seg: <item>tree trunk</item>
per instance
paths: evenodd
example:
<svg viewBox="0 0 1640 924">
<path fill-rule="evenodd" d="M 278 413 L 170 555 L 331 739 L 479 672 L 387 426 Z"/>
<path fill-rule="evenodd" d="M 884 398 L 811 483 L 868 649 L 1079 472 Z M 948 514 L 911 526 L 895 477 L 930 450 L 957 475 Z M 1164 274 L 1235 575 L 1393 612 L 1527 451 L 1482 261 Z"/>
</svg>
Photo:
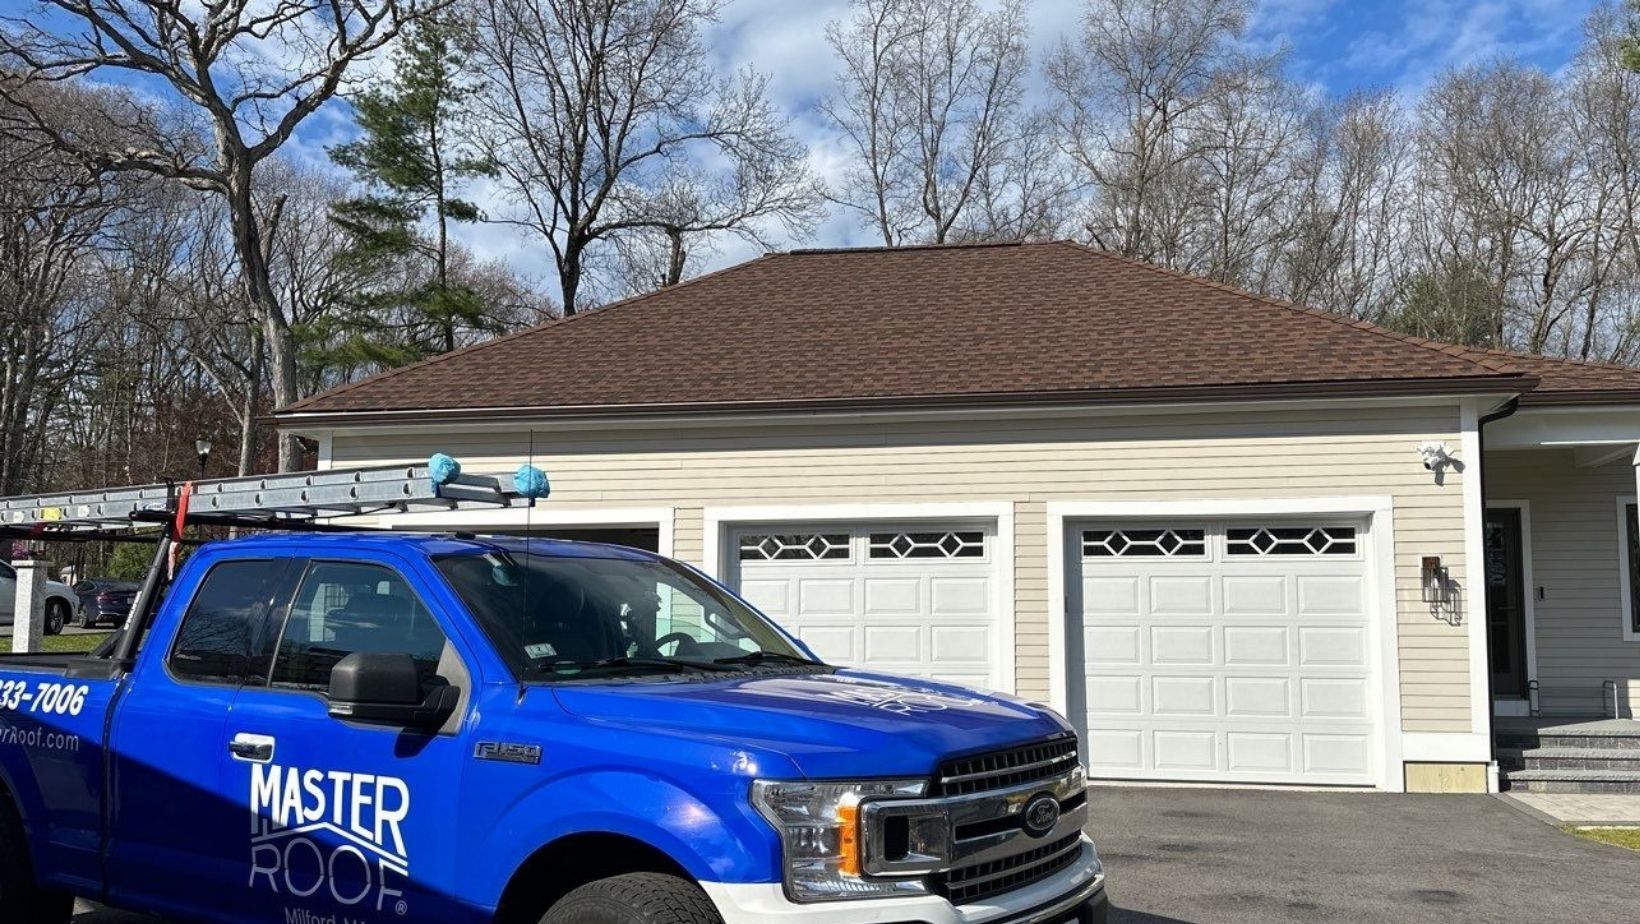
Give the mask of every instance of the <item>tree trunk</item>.
<svg viewBox="0 0 1640 924">
<path fill-rule="evenodd" d="M 236 255 L 240 263 L 249 301 L 258 318 L 270 356 L 274 404 L 277 409 L 288 406 L 298 400 L 297 361 L 294 335 L 273 287 L 265 255 L 262 230 L 256 213 L 251 182 L 251 166 L 246 158 L 229 151 L 224 159 L 235 166 L 229 171 L 227 196 L 234 233 Z M 278 472 L 293 471 L 300 464 L 300 444 L 293 434 L 281 434 L 278 438 Z"/>
<path fill-rule="evenodd" d="M 256 413 L 262 386 L 264 359 L 262 338 L 259 333 L 252 333 L 252 351 L 240 418 L 240 442 L 237 466 L 237 474 L 241 476 L 251 474 L 257 457 L 259 431 L 256 425 Z"/>
<path fill-rule="evenodd" d="M 685 268 L 687 253 L 684 246 L 682 229 L 668 226 L 665 230 L 669 244 L 669 259 L 663 286 L 668 287 L 676 285 L 680 282 Z"/>
</svg>

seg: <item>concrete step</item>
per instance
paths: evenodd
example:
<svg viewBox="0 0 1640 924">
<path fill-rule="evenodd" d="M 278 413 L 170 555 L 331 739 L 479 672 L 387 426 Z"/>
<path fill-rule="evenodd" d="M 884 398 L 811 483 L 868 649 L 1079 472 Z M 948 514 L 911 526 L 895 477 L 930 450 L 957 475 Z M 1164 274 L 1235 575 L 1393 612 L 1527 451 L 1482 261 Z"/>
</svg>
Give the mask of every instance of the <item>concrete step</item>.
<svg viewBox="0 0 1640 924">
<path fill-rule="evenodd" d="M 1606 750 L 1625 750 L 1640 753 L 1640 733 L 1589 734 L 1585 733 L 1549 733 L 1500 731 L 1496 736 L 1499 748 L 1525 749 L 1551 748 L 1555 749 L 1574 748 L 1584 748 Z"/>
<path fill-rule="evenodd" d="M 1506 770 L 1619 770 L 1640 771 L 1640 749 L 1582 748 L 1544 747 L 1531 749 L 1499 748 L 1498 755 L 1500 766 Z"/>
<path fill-rule="evenodd" d="M 1532 792 L 1561 793 L 1627 793 L 1640 794 L 1640 770 L 1620 770 L 1570 769 L 1536 770 L 1528 769 L 1508 771 L 1504 774 L 1508 789 Z"/>
</svg>

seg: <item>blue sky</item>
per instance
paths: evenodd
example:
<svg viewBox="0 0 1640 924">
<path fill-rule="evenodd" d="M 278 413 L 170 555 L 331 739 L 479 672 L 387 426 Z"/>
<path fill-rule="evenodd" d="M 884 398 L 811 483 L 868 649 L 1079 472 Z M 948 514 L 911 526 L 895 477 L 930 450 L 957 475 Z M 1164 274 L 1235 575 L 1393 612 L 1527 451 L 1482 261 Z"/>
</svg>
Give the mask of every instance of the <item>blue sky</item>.
<svg viewBox="0 0 1640 924">
<path fill-rule="evenodd" d="M 1442 71 L 1505 55 L 1516 56 L 1552 72 L 1566 65 L 1579 43 L 1584 19 L 1595 0 L 1265 0 L 1257 6 L 1247 40 L 1260 50 L 1289 49 L 1289 75 L 1331 95 L 1344 95 L 1355 89 L 1395 88 L 1410 97 Z M 814 110 L 815 102 L 831 88 L 835 66 L 823 36 L 827 22 L 847 16 L 849 0 L 728 0 L 722 18 L 707 34 L 710 48 L 724 70 L 749 66 L 771 75 L 775 100 L 794 116 L 794 130 L 811 147 L 815 169 L 823 176 L 837 176 L 843 165 L 833 134 Z M 545 248 L 508 227 L 484 226 L 461 229 L 460 236 L 480 254 L 501 258 L 530 277 L 544 278 Z M 352 137 L 351 117 L 345 103 L 334 102 L 310 119 L 292 146 L 292 154 L 310 162 L 327 163 L 325 148 Z M 1033 38 L 1037 62 L 1063 38 L 1076 35 L 1083 0 L 1031 0 Z M 870 243 L 870 237 L 845 216 L 835 215 L 806 240 L 782 242 L 793 246 Z M 745 259 L 759 252 L 755 245 L 730 240 L 706 261 L 706 269 Z M 34 5 L 27 0 L 0 0 L 0 15 L 25 15 Z M 496 191 L 474 190 L 481 203 Z M 1037 69 L 1031 79 L 1040 88 L 1041 76 Z"/>
</svg>

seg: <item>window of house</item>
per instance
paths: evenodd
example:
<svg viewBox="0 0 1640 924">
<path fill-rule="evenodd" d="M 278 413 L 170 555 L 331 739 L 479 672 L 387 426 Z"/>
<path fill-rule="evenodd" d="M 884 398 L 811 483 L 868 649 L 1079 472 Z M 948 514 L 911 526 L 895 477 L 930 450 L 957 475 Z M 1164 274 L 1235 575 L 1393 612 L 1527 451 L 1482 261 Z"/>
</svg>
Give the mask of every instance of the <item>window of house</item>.
<svg viewBox="0 0 1640 924">
<path fill-rule="evenodd" d="M 332 668 L 345 657 L 356 652 L 410 654 L 425 685 L 434 678 L 445 647 L 445 637 L 430 612 L 400 574 L 385 566 L 362 562 L 314 561 L 309 567 L 292 603 L 279 643 L 270 676 L 271 686 L 327 692 Z"/>
</svg>

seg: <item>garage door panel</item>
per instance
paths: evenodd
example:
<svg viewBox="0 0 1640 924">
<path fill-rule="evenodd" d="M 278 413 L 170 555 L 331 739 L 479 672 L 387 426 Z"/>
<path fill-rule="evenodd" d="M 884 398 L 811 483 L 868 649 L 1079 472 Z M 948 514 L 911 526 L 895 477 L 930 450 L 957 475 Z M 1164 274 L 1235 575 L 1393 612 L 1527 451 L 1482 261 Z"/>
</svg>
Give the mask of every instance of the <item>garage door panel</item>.
<svg viewBox="0 0 1640 924">
<path fill-rule="evenodd" d="M 1357 576 L 1298 575 L 1297 580 L 1297 599 L 1299 613 L 1305 617 L 1336 615 L 1359 617 L 1365 610 L 1365 591 L 1363 578 Z"/>
<path fill-rule="evenodd" d="M 1153 577 L 1149 583 L 1149 609 L 1152 614 L 1158 616 L 1201 616 L 1213 613 L 1213 578 L 1208 575 Z"/>
<path fill-rule="evenodd" d="M 1141 628 L 1135 624 L 1089 627 L 1084 634 L 1084 646 L 1088 662 L 1093 665 L 1132 665 L 1141 663 Z"/>
<path fill-rule="evenodd" d="M 1304 734 L 1303 738 L 1304 770 L 1311 773 L 1347 775 L 1362 775 L 1369 772 L 1369 738 L 1366 734 L 1349 735 Z"/>
<path fill-rule="evenodd" d="M 772 617 L 783 617 L 789 615 L 792 610 L 790 599 L 792 588 L 791 582 L 784 580 L 743 580 L 740 586 L 740 595 L 759 610 Z"/>
<path fill-rule="evenodd" d="M 923 660 L 924 645 L 923 636 L 923 627 L 915 625 L 869 625 L 864 628 L 865 648 L 864 657 L 868 662 L 877 663 L 899 662 L 915 664 Z"/>
<path fill-rule="evenodd" d="M 1226 716 L 1238 718 L 1258 718 L 1275 717 L 1290 718 L 1294 716 L 1292 682 L 1288 677 L 1256 677 L 1234 676 L 1225 678 L 1226 698 Z"/>
<path fill-rule="evenodd" d="M 1375 732 L 1372 721 L 1367 596 L 1367 557 L 1353 527 L 1284 527 L 1265 534 L 1243 527 L 1241 545 L 1231 552 L 1224 523 L 1096 531 L 1101 542 L 1083 544 L 1084 556 L 1072 556 L 1075 586 L 1081 591 L 1081 663 L 1071 669 L 1085 678 L 1087 759 L 1095 777 L 1275 783 L 1371 783 Z M 1169 529 L 1203 538 L 1171 556 L 1125 552 L 1121 536 L 1159 536 Z"/>
<path fill-rule="evenodd" d="M 1225 576 L 1221 579 L 1223 591 L 1223 613 L 1227 616 L 1283 616 L 1288 614 L 1288 580 L 1284 575 L 1269 576 Z"/>
<path fill-rule="evenodd" d="M 853 614 L 855 584 L 845 578 L 803 579 L 797 582 L 798 592 L 798 608 L 795 616 L 804 617 Z"/>
<path fill-rule="evenodd" d="M 931 628 L 931 659 L 938 664 L 954 664 L 985 665 L 992 655 L 991 629 L 987 626 L 943 626 L 937 625 Z"/>
<path fill-rule="evenodd" d="M 1292 630 L 1285 626 L 1236 626 L 1226 625 L 1223 630 L 1226 667 L 1287 667 L 1291 664 Z"/>
<path fill-rule="evenodd" d="M 1343 628 L 1306 626 L 1298 628 L 1300 667 L 1315 667 L 1324 666 L 1365 668 L 1367 661 L 1367 647 L 1366 632 L 1364 628 Z"/>
<path fill-rule="evenodd" d="M 865 599 L 865 610 L 868 615 L 887 615 L 918 614 L 922 609 L 922 581 L 918 577 L 902 578 L 868 578 L 863 580 Z"/>
<path fill-rule="evenodd" d="M 1153 702 L 1151 713 L 1158 716 L 1210 716 L 1216 714 L 1215 677 L 1154 676 L 1152 680 Z"/>
<path fill-rule="evenodd" d="M 828 626 L 811 624 L 797 627 L 795 631 L 798 638 L 823 660 L 846 663 L 858 660 L 858 653 L 856 649 L 856 629 L 851 626 Z"/>
<path fill-rule="evenodd" d="M 1152 626 L 1150 634 L 1151 647 L 1149 661 L 1154 664 L 1165 665 L 1209 665 L 1214 663 L 1214 627 L 1205 625 L 1189 626 Z"/>
<path fill-rule="evenodd" d="M 1086 577 L 1082 584 L 1082 596 L 1084 611 L 1089 617 L 1116 616 L 1137 616 L 1140 612 L 1140 583 L 1138 577 L 1122 577 L 1108 578 Z"/>
<path fill-rule="evenodd" d="M 1240 732 L 1226 732 L 1227 770 L 1233 772 L 1263 774 L 1290 774 L 1295 771 L 1294 760 L 1294 735 L 1283 733 Z"/>
<path fill-rule="evenodd" d="M 1144 679 L 1136 675 L 1123 676 L 1102 674 L 1089 679 L 1090 716 L 1104 717 L 1141 715 L 1144 711 L 1143 688 Z"/>
<path fill-rule="evenodd" d="M 1216 734 L 1212 731 L 1155 731 L 1153 735 L 1153 762 L 1156 770 L 1196 772 L 1217 770 L 1217 754 Z"/>
<path fill-rule="evenodd" d="M 982 577 L 936 577 L 930 578 L 931 612 L 936 616 L 953 616 L 964 615 L 973 617 L 988 618 L 991 607 L 991 591 L 989 579 Z"/>
</svg>

